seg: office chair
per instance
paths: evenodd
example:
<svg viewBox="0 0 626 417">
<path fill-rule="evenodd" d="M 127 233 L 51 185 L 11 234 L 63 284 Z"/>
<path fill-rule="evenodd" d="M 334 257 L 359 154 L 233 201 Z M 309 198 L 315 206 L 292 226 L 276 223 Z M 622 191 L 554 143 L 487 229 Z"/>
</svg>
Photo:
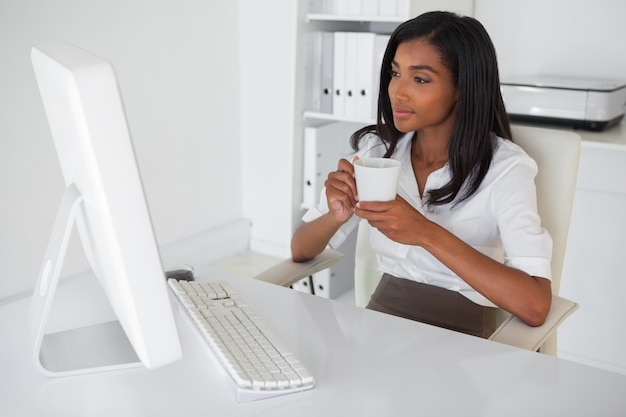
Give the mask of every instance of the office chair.
<svg viewBox="0 0 626 417">
<path fill-rule="evenodd" d="M 553 249 L 551 265 L 552 273 L 552 291 L 553 295 L 552 306 L 544 324 L 538 327 L 529 327 L 517 318 L 509 315 L 489 339 L 545 353 L 555 357 L 557 348 L 556 341 L 556 328 L 579 307 L 576 303 L 559 296 L 560 282 L 568 235 L 577 177 L 581 145 L 581 137 L 575 132 L 524 126 L 512 126 L 513 139 L 535 160 L 538 166 L 538 173 L 536 179 L 538 211 L 542 220 L 543 227 L 547 229 L 553 240 Z"/>
<path fill-rule="evenodd" d="M 538 198 L 538 211 L 541 217 L 543 227 L 548 230 L 553 240 L 552 273 L 552 286 L 553 298 L 551 308 L 544 325 L 536 327 L 528 326 L 519 319 L 502 310 L 497 311 L 499 326 L 489 339 L 495 341 L 556 356 L 556 329 L 566 318 L 578 308 L 577 303 L 558 296 L 578 169 L 581 143 L 581 137 L 574 132 L 526 126 L 512 126 L 514 141 L 522 147 L 538 164 L 538 174 L 535 180 Z M 377 270 L 377 262 L 376 257 L 369 243 L 369 235 L 366 221 L 361 221 L 358 227 L 355 254 L 355 304 L 362 307 L 366 306 L 381 277 Z M 259 274 L 254 278 L 280 285 L 287 286 L 339 262 L 343 255 L 335 250 L 328 248 L 312 260 L 302 263 L 286 260 Z"/>
</svg>

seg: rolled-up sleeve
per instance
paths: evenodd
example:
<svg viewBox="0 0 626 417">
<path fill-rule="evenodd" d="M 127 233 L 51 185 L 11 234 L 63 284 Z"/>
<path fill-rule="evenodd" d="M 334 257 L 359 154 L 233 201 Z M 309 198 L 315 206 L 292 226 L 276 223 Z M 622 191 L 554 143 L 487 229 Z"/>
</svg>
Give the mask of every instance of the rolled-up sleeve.
<svg viewBox="0 0 626 417">
<path fill-rule="evenodd" d="M 517 163 L 505 172 L 494 187 L 493 202 L 504 253 L 504 264 L 522 270 L 530 275 L 552 279 L 551 266 L 552 240 L 547 230 L 542 227 L 540 218 L 537 211 L 536 189 L 534 179 L 537 173 L 537 167 L 534 161 L 528 158 Z"/>
</svg>

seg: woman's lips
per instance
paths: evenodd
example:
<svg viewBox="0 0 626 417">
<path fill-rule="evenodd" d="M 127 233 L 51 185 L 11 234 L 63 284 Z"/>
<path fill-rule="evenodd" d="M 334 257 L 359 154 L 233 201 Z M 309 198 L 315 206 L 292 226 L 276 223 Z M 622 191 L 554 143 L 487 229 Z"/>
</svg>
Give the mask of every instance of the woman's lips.
<svg viewBox="0 0 626 417">
<path fill-rule="evenodd" d="M 393 117 L 396 118 L 403 118 L 411 115 L 413 112 L 409 110 L 401 108 L 393 108 Z"/>
</svg>

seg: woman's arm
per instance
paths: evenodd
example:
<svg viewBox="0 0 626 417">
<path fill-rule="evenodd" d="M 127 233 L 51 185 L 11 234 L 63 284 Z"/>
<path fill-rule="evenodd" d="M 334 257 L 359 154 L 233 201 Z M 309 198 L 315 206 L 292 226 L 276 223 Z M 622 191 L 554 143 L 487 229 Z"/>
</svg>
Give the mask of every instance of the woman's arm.
<svg viewBox="0 0 626 417">
<path fill-rule="evenodd" d="M 292 260 L 296 262 L 303 262 L 313 258 L 324 250 L 330 240 L 340 227 L 354 215 L 354 207 L 356 203 L 356 186 L 353 167 L 349 161 L 341 159 L 338 164 L 338 170 L 330 173 L 325 183 L 326 191 L 326 197 L 329 211 L 320 217 L 310 222 L 301 224 L 295 231 L 291 242 Z"/>
<path fill-rule="evenodd" d="M 544 278 L 531 276 L 520 270 L 504 265 L 481 253 L 439 225 L 429 222 L 420 245 L 476 290 L 501 308 L 518 317 L 530 326 L 538 326 L 543 324 L 550 308 L 552 297 L 550 280 Z"/>
<path fill-rule="evenodd" d="M 361 202 L 357 204 L 355 211 L 357 215 L 368 220 L 370 224 L 390 239 L 399 243 L 420 246 L 424 248 L 477 291 L 497 305 L 532 326 L 541 325 L 545 320 L 551 304 L 551 284 L 548 279 L 531 276 L 519 270 L 500 263 L 479 252 L 444 228 L 427 219 L 399 196 L 394 202 Z"/>
<path fill-rule="evenodd" d="M 304 262 L 313 258 L 324 250 L 332 237 L 344 222 L 337 221 L 330 213 L 327 213 L 312 221 L 301 224 L 296 230 L 293 235 L 291 243 L 292 260 L 295 262 Z"/>
</svg>

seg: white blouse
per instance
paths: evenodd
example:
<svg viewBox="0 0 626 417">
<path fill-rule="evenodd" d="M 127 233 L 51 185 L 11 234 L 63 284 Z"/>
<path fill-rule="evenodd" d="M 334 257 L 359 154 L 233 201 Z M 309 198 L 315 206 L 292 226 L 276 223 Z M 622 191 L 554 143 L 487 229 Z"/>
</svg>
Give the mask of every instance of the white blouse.
<svg viewBox="0 0 626 417">
<path fill-rule="evenodd" d="M 397 193 L 428 219 L 440 225 L 480 252 L 511 267 L 519 269 L 531 275 L 551 279 L 551 267 L 552 240 L 546 230 L 542 228 L 537 210 L 534 178 L 537 173 L 537 165 L 519 146 L 508 140 L 497 138 L 493 159 L 487 174 L 475 194 L 453 207 L 452 203 L 444 205 L 428 207 L 425 198 L 421 199 L 411 162 L 411 146 L 413 133 L 409 133 L 400 139 L 392 158 L 400 160 L 402 165 Z M 396 243 L 371 227 L 370 242 L 377 255 L 379 272 L 388 274 L 457 291 L 476 303 L 487 306 L 495 305 L 480 294 L 423 248 Z M 384 156 L 385 149 L 377 135 L 370 134 L 361 141 L 364 145 L 357 154 L 360 158 Z M 449 166 L 447 164 L 429 175 L 423 195 L 427 195 L 428 190 L 440 188 L 450 180 Z M 355 214 L 333 237 L 329 243 L 330 247 L 337 248 L 357 225 L 360 220 Z M 321 191 L 320 204 L 306 212 L 302 220 L 308 222 L 328 212 L 325 190 Z"/>
</svg>

